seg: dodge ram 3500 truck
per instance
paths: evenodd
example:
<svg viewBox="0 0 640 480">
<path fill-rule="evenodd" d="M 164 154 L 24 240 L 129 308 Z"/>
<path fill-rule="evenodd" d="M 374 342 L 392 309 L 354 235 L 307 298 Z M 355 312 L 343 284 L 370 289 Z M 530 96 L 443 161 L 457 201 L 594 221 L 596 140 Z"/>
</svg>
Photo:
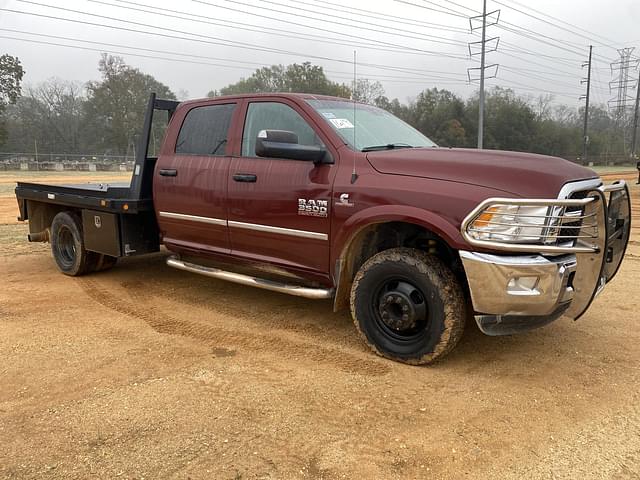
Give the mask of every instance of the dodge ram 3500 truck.
<svg viewBox="0 0 640 480">
<path fill-rule="evenodd" d="M 151 97 L 130 185 L 57 186 L 19 182 L 16 191 L 21 220 L 29 220 L 29 241 L 49 241 L 57 267 L 66 275 L 81 275 L 113 266 L 118 258 L 158 251 L 162 243 L 171 253 L 166 264 L 177 269 L 313 299 L 333 299 L 335 310 L 349 306 L 360 336 L 380 355 L 411 364 L 428 363 L 448 353 L 460 339 L 466 318 L 473 315 L 481 331 L 489 335 L 512 334 L 548 324 L 562 315 L 577 320 L 620 267 L 630 233 L 630 201 L 628 188 L 622 180 L 605 186 L 593 171 L 559 158 L 514 152 L 441 148 L 413 128 L 381 109 L 336 98 L 303 94 L 234 95 L 179 103 Z M 154 111 L 168 111 L 169 122 L 157 159 L 146 155 Z"/>
</svg>

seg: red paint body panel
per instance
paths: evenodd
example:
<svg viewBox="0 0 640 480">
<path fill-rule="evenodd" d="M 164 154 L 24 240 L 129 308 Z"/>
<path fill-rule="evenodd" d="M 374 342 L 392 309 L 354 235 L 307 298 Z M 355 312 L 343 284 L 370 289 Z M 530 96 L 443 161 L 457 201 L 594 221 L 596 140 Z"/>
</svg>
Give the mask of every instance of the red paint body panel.
<svg viewBox="0 0 640 480">
<path fill-rule="evenodd" d="M 167 248 L 243 264 L 267 263 L 314 282 L 329 286 L 333 283 L 335 265 L 349 242 L 359 230 L 371 224 L 393 221 L 410 222 L 432 230 L 456 250 L 469 248 L 459 231 L 463 218 L 484 199 L 491 197 L 555 198 L 566 182 L 596 177 L 595 172 L 558 158 L 514 152 L 438 148 L 404 149 L 364 153 L 350 149 L 325 120 L 305 102 L 305 98 L 323 98 L 305 94 L 267 94 L 263 95 L 245 95 L 185 102 L 179 106 L 170 123 L 154 174 L 154 198 L 156 213 L 163 211 L 223 219 L 232 225 L 210 225 L 158 217 L 161 233 Z M 317 165 L 306 161 L 245 157 L 241 156 L 242 131 L 248 103 L 257 101 L 282 102 L 295 109 L 314 130 L 327 147 L 336 163 Z M 197 106 L 237 102 L 223 157 L 188 157 L 175 154 L 175 143 L 186 111 Z M 328 200 L 328 217 L 303 216 L 298 214 L 298 199 Z M 327 235 L 325 239 L 303 237 L 234 226 L 234 222 Z M 235 182 L 232 176 L 238 173 L 256 175 L 256 183 Z M 175 167 L 179 172 L 176 178 L 159 177 L 158 170 Z M 354 166 L 358 179 L 351 183 Z M 343 194 L 349 194 L 348 202 L 340 201 Z"/>
</svg>

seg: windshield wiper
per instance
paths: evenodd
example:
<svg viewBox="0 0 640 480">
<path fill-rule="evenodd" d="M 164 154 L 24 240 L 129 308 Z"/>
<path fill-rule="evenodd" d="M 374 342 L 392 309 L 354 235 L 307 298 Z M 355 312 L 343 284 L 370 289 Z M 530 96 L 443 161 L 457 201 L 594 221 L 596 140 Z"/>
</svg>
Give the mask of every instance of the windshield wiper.
<svg viewBox="0 0 640 480">
<path fill-rule="evenodd" d="M 360 150 L 363 152 L 378 151 L 383 150 L 387 150 L 403 148 L 414 148 L 413 146 L 402 142 L 395 143 L 391 143 L 383 145 L 377 145 L 365 147 Z"/>
</svg>

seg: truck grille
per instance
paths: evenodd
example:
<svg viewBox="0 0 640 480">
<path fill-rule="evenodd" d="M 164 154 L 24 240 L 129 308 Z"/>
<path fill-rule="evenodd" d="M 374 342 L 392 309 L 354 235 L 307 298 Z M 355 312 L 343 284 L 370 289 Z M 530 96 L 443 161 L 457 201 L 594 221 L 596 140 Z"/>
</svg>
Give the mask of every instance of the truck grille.
<svg viewBox="0 0 640 480">
<path fill-rule="evenodd" d="M 558 226 L 555 230 L 558 232 L 555 236 L 555 240 L 554 244 L 560 246 L 574 246 L 578 240 L 586 240 L 598 238 L 598 228 L 595 214 L 584 215 L 584 208 L 579 206 L 566 206 L 560 210 Z M 589 190 L 574 192 L 566 198 L 573 200 L 579 200 L 587 198 Z"/>
</svg>

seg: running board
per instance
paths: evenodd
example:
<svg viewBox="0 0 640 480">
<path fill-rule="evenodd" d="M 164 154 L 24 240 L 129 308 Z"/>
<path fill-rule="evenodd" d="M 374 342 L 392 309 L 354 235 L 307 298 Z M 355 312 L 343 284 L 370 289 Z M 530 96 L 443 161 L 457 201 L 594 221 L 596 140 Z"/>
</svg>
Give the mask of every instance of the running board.
<svg viewBox="0 0 640 480">
<path fill-rule="evenodd" d="M 314 288 L 286 284 L 241 274 L 225 271 L 215 268 L 198 265 L 183 261 L 174 256 L 170 256 L 166 261 L 167 265 L 182 270 L 203 275 L 214 278 L 224 280 L 243 285 L 252 286 L 268 290 L 311 299 L 326 299 L 333 298 L 334 293 L 334 289 Z"/>
</svg>

